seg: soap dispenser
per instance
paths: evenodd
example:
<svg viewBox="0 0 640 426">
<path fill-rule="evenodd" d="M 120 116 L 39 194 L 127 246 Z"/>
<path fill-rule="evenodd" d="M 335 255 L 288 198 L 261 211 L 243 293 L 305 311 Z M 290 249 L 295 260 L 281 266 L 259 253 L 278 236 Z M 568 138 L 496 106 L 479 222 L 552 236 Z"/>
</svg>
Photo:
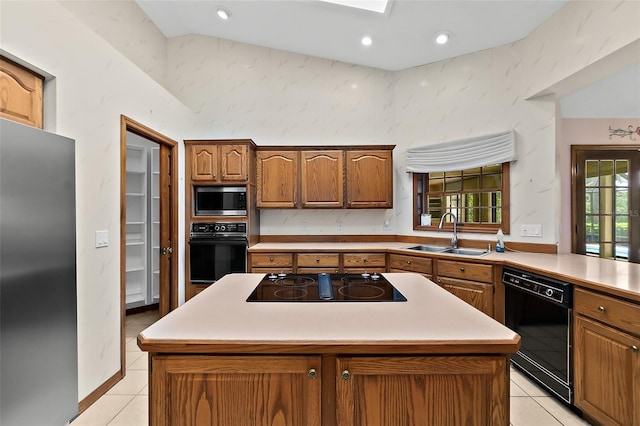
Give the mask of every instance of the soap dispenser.
<svg viewBox="0 0 640 426">
<path fill-rule="evenodd" d="M 504 235 L 501 227 L 499 229 L 496 235 L 497 242 L 496 243 L 496 252 L 504 252 Z"/>
</svg>

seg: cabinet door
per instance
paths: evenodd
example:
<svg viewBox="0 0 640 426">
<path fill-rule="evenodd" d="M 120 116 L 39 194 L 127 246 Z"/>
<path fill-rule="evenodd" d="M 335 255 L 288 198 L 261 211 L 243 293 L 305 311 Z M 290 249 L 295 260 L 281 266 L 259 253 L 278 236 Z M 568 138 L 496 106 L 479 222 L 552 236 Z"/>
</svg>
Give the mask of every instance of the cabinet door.
<svg viewBox="0 0 640 426">
<path fill-rule="evenodd" d="M 220 180 L 224 182 L 246 182 L 248 179 L 248 147 L 245 145 L 220 145 L 220 152 L 221 161 L 220 170 Z"/>
<path fill-rule="evenodd" d="M 344 176 L 344 156 L 343 151 L 303 151 L 301 154 L 301 188 L 302 206 L 308 208 L 326 207 L 331 208 L 343 208 Z"/>
<path fill-rule="evenodd" d="M 154 426 L 209 425 L 298 425 L 321 426 L 321 359 L 316 356 L 153 356 L 150 371 L 150 407 L 149 424 Z"/>
<path fill-rule="evenodd" d="M 4 58 L 0 58 L 0 88 L 2 92 L 2 103 L 0 106 L 0 117 L 17 122 L 39 128 L 43 128 L 43 78 L 24 68 Z"/>
<path fill-rule="evenodd" d="M 346 178 L 347 196 L 347 208 L 393 208 L 393 175 L 392 150 L 366 151 L 352 150 L 346 152 L 347 174 Z"/>
<path fill-rule="evenodd" d="M 217 180 L 218 147 L 209 145 L 193 145 L 191 148 L 191 154 L 192 170 L 191 179 L 195 181 L 208 180 L 213 181 Z"/>
<path fill-rule="evenodd" d="M 338 357 L 337 362 L 337 384 L 336 417 L 338 426 L 399 425 L 509 425 L 508 368 L 505 357 L 479 357 L 467 356 L 453 357 L 437 356 L 393 357 Z"/>
<path fill-rule="evenodd" d="M 257 167 L 256 186 L 257 201 L 256 203 L 258 208 L 292 208 L 296 207 L 297 201 L 297 195 L 299 160 L 299 153 L 296 151 L 257 151 Z"/>
<path fill-rule="evenodd" d="M 612 425 L 640 425 L 640 354 L 638 350 L 640 339 L 577 315 L 575 325 L 574 353 L 575 371 L 575 403 L 584 413 L 603 424 Z"/>
<path fill-rule="evenodd" d="M 469 304 L 479 310 L 490 316 L 493 316 L 493 285 L 450 278 L 442 277 L 437 277 L 437 283 L 456 296 Z"/>
</svg>

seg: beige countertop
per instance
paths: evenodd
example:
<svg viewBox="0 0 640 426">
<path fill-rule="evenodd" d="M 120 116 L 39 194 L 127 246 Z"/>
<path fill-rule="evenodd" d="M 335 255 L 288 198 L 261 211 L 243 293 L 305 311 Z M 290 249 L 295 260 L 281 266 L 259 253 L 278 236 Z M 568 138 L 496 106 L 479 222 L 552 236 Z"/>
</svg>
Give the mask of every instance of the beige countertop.
<svg viewBox="0 0 640 426">
<path fill-rule="evenodd" d="M 285 251 L 301 252 L 336 251 L 385 251 L 404 254 L 464 260 L 470 260 L 510 266 L 544 274 L 549 274 L 555 278 L 564 279 L 581 286 L 599 290 L 640 302 L 640 264 L 630 263 L 574 254 L 547 254 L 507 251 L 503 253 L 492 252 L 482 256 L 470 256 L 446 254 L 424 253 L 405 249 L 417 244 L 403 242 L 321 243 L 313 242 L 311 243 L 259 243 L 249 248 L 249 252 L 262 252 Z"/>
<path fill-rule="evenodd" d="M 467 304 L 419 274 L 409 273 L 384 273 L 385 277 L 407 298 L 407 302 L 245 302 L 265 274 L 229 274 L 140 333 L 137 342 L 143 350 L 153 352 L 205 353 L 375 353 L 417 354 L 442 353 L 514 353 L 519 345 L 519 336 L 498 322 Z"/>
</svg>

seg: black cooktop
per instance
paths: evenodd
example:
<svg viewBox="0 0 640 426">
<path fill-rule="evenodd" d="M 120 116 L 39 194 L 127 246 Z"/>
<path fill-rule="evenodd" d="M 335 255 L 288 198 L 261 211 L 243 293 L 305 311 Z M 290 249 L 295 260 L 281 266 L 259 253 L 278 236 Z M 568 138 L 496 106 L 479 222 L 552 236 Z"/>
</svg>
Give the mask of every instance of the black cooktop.
<svg viewBox="0 0 640 426">
<path fill-rule="evenodd" d="M 407 300 L 384 276 L 376 273 L 370 274 L 358 274 L 267 274 L 249 296 L 246 302 L 402 302 Z"/>
</svg>

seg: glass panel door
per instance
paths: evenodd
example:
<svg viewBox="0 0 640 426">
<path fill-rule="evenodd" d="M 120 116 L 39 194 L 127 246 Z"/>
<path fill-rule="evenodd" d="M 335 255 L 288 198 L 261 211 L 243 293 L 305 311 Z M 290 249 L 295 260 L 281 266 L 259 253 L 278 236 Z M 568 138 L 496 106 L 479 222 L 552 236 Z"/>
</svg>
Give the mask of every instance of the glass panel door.
<svg viewBox="0 0 640 426">
<path fill-rule="evenodd" d="M 617 146 L 598 149 L 604 147 L 572 147 L 573 166 L 575 171 L 573 182 L 573 219 L 575 227 L 573 246 L 576 253 L 638 263 L 640 259 L 640 167 L 640 153 L 637 148 Z"/>
</svg>

